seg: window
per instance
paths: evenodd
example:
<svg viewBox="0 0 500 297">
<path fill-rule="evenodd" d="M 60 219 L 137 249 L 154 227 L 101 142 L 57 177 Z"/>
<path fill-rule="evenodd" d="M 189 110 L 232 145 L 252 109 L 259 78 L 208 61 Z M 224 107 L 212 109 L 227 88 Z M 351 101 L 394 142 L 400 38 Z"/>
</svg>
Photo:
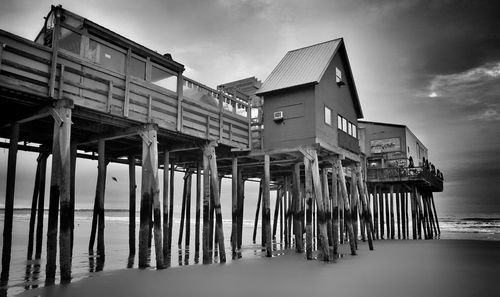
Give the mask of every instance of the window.
<svg viewBox="0 0 500 297">
<path fill-rule="evenodd" d="M 352 128 L 353 129 L 352 132 L 353 132 L 352 135 L 353 137 L 357 138 L 357 128 L 353 123 Z"/>
<path fill-rule="evenodd" d="M 81 35 L 65 28 L 61 27 L 60 35 L 59 40 L 59 46 L 60 48 L 68 51 L 75 54 L 80 55 L 81 39 Z"/>
<path fill-rule="evenodd" d="M 357 134 L 358 134 L 357 130 L 357 126 L 346 119 L 340 115 L 339 114 L 337 118 L 338 120 L 338 129 L 341 130 L 346 133 L 355 138 L 357 138 Z"/>
<path fill-rule="evenodd" d="M 342 118 L 342 130 L 347 133 L 347 120 L 344 118 Z"/>
<path fill-rule="evenodd" d="M 152 67 L 151 76 L 151 82 L 157 85 L 167 89 L 171 91 L 176 92 L 177 88 L 177 77 L 175 74 L 171 73 L 159 68 L 159 67 L 154 66 Z"/>
<path fill-rule="evenodd" d="M 325 106 L 324 111 L 325 123 L 329 125 L 332 125 L 331 114 L 331 109 Z"/>
<path fill-rule="evenodd" d="M 134 57 L 132 57 L 130 61 L 129 68 L 129 72 L 132 76 L 145 80 L 146 67 L 146 63 L 145 62 Z"/>
<path fill-rule="evenodd" d="M 94 40 L 90 40 L 88 49 L 85 56 L 92 61 L 103 66 L 104 67 L 124 74 L 125 54 L 119 51 L 108 46 L 98 42 Z"/>
<path fill-rule="evenodd" d="M 338 129 L 341 129 L 342 125 L 342 118 L 339 114 L 338 116 Z"/>
<path fill-rule="evenodd" d="M 343 82 L 342 77 L 342 71 L 338 68 L 336 66 L 336 83 L 340 83 Z"/>
</svg>

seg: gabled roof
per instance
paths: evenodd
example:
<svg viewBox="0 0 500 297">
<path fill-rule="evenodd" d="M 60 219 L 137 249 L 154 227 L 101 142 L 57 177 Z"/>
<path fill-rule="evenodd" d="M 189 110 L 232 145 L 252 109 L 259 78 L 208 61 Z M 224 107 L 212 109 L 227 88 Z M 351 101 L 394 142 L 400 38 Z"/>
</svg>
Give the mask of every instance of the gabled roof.
<svg viewBox="0 0 500 297">
<path fill-rule="evenodd" d="M 340 53 L 345 65 L 346 74 L 350 80 L 349 86 L 352 92 L 355 107 L 358 118 L 362 118 L 363 116 L 349 61 L 348 60 L 343 39 L 339 38 L 333 40 L 290 51 L 284 57 L 275 68 L 264 82 L 260 89 L 256 93 L 256 95 L 263 95 L 267 93 L 299 86 L 319 83 L 329 65 L 336 54 Z"/>
</svg>

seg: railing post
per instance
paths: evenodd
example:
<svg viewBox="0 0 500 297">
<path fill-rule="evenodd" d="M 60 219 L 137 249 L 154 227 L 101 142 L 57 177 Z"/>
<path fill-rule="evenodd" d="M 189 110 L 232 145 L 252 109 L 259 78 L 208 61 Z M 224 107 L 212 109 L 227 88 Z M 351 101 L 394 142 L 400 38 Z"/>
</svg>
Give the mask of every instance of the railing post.
<svg viewBox="0 0 500 297">
<path fill-rule="evenodd" d="M 59 46 L 60 18 L 61 11 L 59 7 L 56 7 L 54 12 L 55 14 L 54 26 L 52 36 L 52 54 L 50 70 L 49 89 L 48 93 L 48 97 L 52 98 L 54 97 L 55 81 L 57 69 L 57 59 Z"/>
<path fill-rule="evenodd" d="M 219 141 L 221 141 L 223 137 L 223 123 L 224 125 L 223 116 L 223 109 L 224 95 L 222 90 L 218 92 L 219 100 Z"/>
<path fill-rule="evenodd" d="M 177 131 L 181 132 L 182 128 L 182 116 L 183 118 L 182 111 L 183 89 L 183 77 L 182 72 L 178 72 L 177 79 L 177 100 L 178 104 L 177 109 Z"/>
</svg>

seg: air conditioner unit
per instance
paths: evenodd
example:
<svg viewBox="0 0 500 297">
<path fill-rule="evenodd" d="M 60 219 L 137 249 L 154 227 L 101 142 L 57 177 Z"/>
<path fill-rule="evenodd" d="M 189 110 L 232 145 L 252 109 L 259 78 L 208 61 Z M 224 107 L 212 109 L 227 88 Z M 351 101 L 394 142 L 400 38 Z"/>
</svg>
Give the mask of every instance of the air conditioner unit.
<svg viewBox="0 0 500 297">
<path fill-rule="evenodd" d="M 278 111 L 273 113 L 273 120 L 278 123 L 283 121 L 284 120 L 283 115 L 283 111 Z"/>
</svg>

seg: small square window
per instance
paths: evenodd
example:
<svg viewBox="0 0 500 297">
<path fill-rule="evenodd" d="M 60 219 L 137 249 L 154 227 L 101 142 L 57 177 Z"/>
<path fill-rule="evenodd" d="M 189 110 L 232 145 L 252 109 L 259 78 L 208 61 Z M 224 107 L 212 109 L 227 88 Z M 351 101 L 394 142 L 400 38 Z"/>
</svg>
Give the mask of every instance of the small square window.
<svg viewBox="0 0 500 297">
<path fill-rule="evenodd" d="M 331 109 L 325 106 L 324 111 L 325 123 L 329 125 L 332 125 L 331 116 Z"/>
</svg>

